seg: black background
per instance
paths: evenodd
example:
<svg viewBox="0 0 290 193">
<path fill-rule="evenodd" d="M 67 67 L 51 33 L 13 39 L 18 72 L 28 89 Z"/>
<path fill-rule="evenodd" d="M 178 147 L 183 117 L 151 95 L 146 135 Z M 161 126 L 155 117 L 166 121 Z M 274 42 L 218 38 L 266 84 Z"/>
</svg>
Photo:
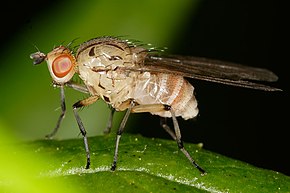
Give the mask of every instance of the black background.
<svg viewBox="0 0 290 193">
<path fill-rule="evenodd" d="M 289 77 L 288 73 L 289 60 L 289 46 L 287 29 L 289 25 L 289 11 L 278 1 L 215 1 L 203 0 L 197 12 L 190 17 L 184 28 L 180 30 L 180 34 L 172 40 L 169 51 L 176 54 L 201 56 L 235 62 L 258 67 L 268 68 L 279 76 L 279 80 L 274 86 L 281 88 L 284 92 L 266 92 L 234 87 L 194 80 L 190 80 L 194 86 L 199 104 L 200 113 L 196 120 L 184 121 L 179 119 L 183 140 L 187 142 L 204 142 L 204 148 L 234 158 L 245 161 L 257 166 L 278 171 L 290 176 L 289 139 L 289 120 L 288 89 Z M 31 0 L 19 3 L 8 2 L 0 13 L 3 27 L 1 31 L 1 48 L 4 48 L 6 43 L 12 39 L 14 34 L 29 23 L 31 18 L 36 16 L 44 9 L 56 4 L 56 1 L 49 1 L 35 2 Z M 160 128 L 158 116 L 142 115 L 133 115 L 132 117 L 138 118 L 139 127 L 133 131 L 150 137 L 171 138 Z"/>
<path fill-rule="evenodd" d="M 199 103 L 200 114 L 195 121 L 179 121 L 184 141 L 197 143 L 202 141 L 205 148 L 252 164 L 261 167 L 278 171 L 290 176 L 289 139 L 289 106 L 288 101 L 289 97 L 288 90 L 289 75 L 286 67 L 289 65 L 288 55 L 287 28 L 288 15 L 283 10 L 283 6 L 274 1 L 254 1 L 250 2 L 244 1 L 203 1 L 202 5 L 198 11 L 181 31 L 180 36 L 174 40 L 173 53 L 185 55 L 201 56 L 240 63 L 252 66 L 270 69 L 279 76 L 279 81 L 274 86 L 283 89 L 283 92 L 266 92 L 223 85 L 194 80 L 189 81 L 194 85 L 197 99 Z M 137 115 L 140 119 L 140 132 L 144 135 L 152 137 L 170 138 L 159 126 L 159 118 Z"/>
</svg>

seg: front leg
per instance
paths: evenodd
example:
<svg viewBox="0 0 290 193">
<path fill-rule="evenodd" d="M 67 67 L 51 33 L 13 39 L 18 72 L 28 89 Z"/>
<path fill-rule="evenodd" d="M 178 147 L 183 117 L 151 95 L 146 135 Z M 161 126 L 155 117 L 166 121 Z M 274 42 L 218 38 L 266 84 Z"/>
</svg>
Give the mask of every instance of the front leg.
<svg viewBox="0 0 290 193">
<path fill-rule="evenodd" d="M 70 82 L 65 83 L 65 85 L 77 91 L 87 94 L 89 94 L 89 92 L 86 86 L 82 84 L 79 84 L 73 81 L 68 81 Z"/>
<path fill-rule="evenodd" d="M 61 105 L 61 109 L 62 111 L 58 119 L 57 123 L 55 127 L 51 133 L 46 135 L 45 137 L 49 139 L 51 139 L 54 135 L 55 137 L 55 135 L 59 129 L 61 123 L 64 118 L 66 111 L 65 97 L 64 90 L 64 85 L 60 85 L 59 88 L 60 86 L 60 91 Z"/>
<path fill-rule="evenodd" d="M 84 141 L 85 148 L 87 161 L 86 166 L 85 168 L 88 169 L 90 168 L 90 154 L 88 142 L 85 128 L 84 127 L 80 117 L 79 117 L 77 109 L 81 108 L 82 107 L 90 105 L 97 101 L 100 98 L 97 96 L 92 96 L 88 98 L 83 100 L 79 101 L 73 105 L 73 111 L 77 122 L 81 133 L 83 137 Z"/>
<path fill-rule="evenodd" d="M 64 86 L 67 86 L 77 91 L 84 93 L 88 93 L 88 91 L 86 87 L 84 85 L 78 84 L 72 81 L 69 82 L 63 85 L 59 85 L 55 83 L 54 82 L 54 86 L 58 86 L 60 89 L 61 107 L 61 111 L 62 111 L 59 117 L 56 125 L 52 132 L 46 135 L 45 137 L 49 139 L 53 138 L 58 131 L 63 120 L 65 116 L 66 110 L 65 97 Z"/>
</svg>

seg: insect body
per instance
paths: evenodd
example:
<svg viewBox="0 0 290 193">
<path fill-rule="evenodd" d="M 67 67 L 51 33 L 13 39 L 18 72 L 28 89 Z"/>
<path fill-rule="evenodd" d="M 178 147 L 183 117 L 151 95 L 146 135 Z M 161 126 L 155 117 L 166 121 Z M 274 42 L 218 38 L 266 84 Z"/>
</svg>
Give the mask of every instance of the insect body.
<svg viewBox="0 0 290 193">
<path fill-rule="evenodd" d="M 101 39 L 94 39 L 81 45 L 77 52 L 78 70 L 81 78 L 87 87 L 91 95 L 100 97 L 118 111 L 122 111 L 130 107 L 130 101 L 134 101 L 134 106 L 133 111 L 140 111 L 149 112 L 164 117 L 172 117 L 171 113 L 162 109 L 164 104 L 171 106 L 175 113 L 175 116 L 181 116 L 185 119 L 193 118 L 198 114 L 197 103 L 193 94 L 193 86 L 186 81 L 183 77 L 172 74 L 143 72 L 130 70 L 131 68 L 140 69 L 143 65 L 148 52 L 144 49 L 139 47 L 130 47 L 126 42 L 110 38 L 103 38 Z"/>
<path fill-rule="evenodd" d="M 61 90 L 62 106 L 63 112 L 59 119 L 57 126 L 53 133 L 57 130 L 65 112 L 63 85 L 67 85 L 81 92 L 89 92 L 91 96 L 86 99 L 79 101 L 73 105 L 74 113 L 81 132 L 84 138 L 85 147 L 87 154 L 87 163 L 86 168 L 90 167 L 90 154 L 85 129 L 76 109 L 92 104 L 100 98 L 118 111 L 127 111 L 121 123 L 117 133 L 115 154 L 111 170 L 115 170 L 117 162 L 119 142 L 126 123 L 130 113 L 150 112 L 152 114 L 165 118 L 169 117 L 173 119 L 174 133 L 164 121 L 160 124 L 176 141 L 179 148 L 189 160 L 202 174 L 206 171 L 199 166 L 184 147 L 181 138 L 180 131 L 176 117 L 180 116 L 185 119 L 194 118 L 198 113 L 197 102 L 193 94 L 194 88 L 183 76 L 237 86 L 268 91 L 275 91 L 279 89 L 251 81 L 277 81 L 277 76 L 273 73 L 265 69 L 247 67 L 235 64 L 200 58 L 176 56 L 161 56 L 142 47 L 130 44 L 126 41 L 111 37 L 102 37 L 90 40 L 80 45 L 75 55 L 66 47 L 60 46 L 54 49 L 46 55 L 38 51 L 30 56 L 36 65 L 46 59 L 51 76 L 56 84 L 60 86 Z M 83 81 L 85 87 L 80 86 L 70 81 L 72 77 L 76 72 Z"/>
</svg>

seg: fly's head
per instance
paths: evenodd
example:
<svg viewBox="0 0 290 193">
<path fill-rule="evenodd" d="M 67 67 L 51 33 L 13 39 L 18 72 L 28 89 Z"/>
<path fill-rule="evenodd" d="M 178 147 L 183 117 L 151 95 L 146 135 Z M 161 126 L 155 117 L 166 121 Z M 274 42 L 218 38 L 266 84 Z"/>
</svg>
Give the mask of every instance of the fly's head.
<svg viewBox="0 0 290 193">
<path fill-rule="evenodd" d="M 64 46 L 60 46 L 55 48 L 50 52 L 47 55 L 39 51 L 34 53 L 29 56 L 33 60 L 33 64 L 36 65 L 41 63 L 45 60 L 46 60 L 50 74 L 54 82 L 61 85 L 66 83 L 71 80 L 71 79 L 75 73 L 76 65 L 76 60 L 74 56 L 68 48 Z"/>
</svg>

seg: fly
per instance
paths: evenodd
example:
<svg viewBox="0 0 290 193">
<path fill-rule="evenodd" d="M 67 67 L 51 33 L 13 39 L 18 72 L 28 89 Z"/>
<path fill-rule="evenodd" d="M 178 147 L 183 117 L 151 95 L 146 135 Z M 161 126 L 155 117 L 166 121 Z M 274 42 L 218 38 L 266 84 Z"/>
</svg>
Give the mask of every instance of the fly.
<svg viewBox="0 0 290 193">
<path fill-rule="evenodd" d="M 176 117 L 180 116 L 185 120 L 195 118 L 198 113 L 197 101 L 194 95 L 194 88 L 184 77 L 197 79 L 253 89 L 268 91 L 279 91 L 281 90 L 258 82 L 274 82 L 279 79 L 274 73 L 266 69 L 250 67 L 232 63 L 203 58 L 173 55 L 169 56 L 164 56 L 159 53 L 131 43 L 127 41 L 112 37 L 100 37 L 88 41 L 81 44 L 75 54 L 67 46 L 60 46 L 55 48 L 47 54 L 38 52 L 31 54 L 34 64 L 39 64 L 46 60 L 50 74 L 53 80 L 54 84 L 59 86 L 61 90 L 61 101 L 62 113 L 53 132 L 48 136 L 51 137 L 56 133 L 65 114 L 65 106 L 64 85 L 69 86 L 78 91 L 91 94 L 88 98 L 76 102 L 73 106 L 73 111 L 80 130 L 83 136 L 87 158 L 86 168 L 90 168 L 90 152 L 85 128 L 78 113 L 79 108 L 90 105 L 100 99 L 106 102 L 112 108 L 108 124 L 105 132 L 108 133 L 111 127 L 113 115 L 115 111 L 126 111 L 117 132 L 115 151 L 111 170 L 115 170 L 117 165 L 119 142 L 130 113 L 140 113 L 147 112 L 161 117 L 161 127 L 166 130 L 177 143 L 178 147 L 188 159 L 203 175 L 207 172 L 200 166 L 196 162 L 185 148 L 181 139 L 181 135 L 178 123 Z M 78 74 L 82 80 L 84 85 L 79 85 L 71 81 L 74 74 Z M 173 122 L 173 130 L 166 124 L 166 118 L 172 118 Z"/>
</svg>

